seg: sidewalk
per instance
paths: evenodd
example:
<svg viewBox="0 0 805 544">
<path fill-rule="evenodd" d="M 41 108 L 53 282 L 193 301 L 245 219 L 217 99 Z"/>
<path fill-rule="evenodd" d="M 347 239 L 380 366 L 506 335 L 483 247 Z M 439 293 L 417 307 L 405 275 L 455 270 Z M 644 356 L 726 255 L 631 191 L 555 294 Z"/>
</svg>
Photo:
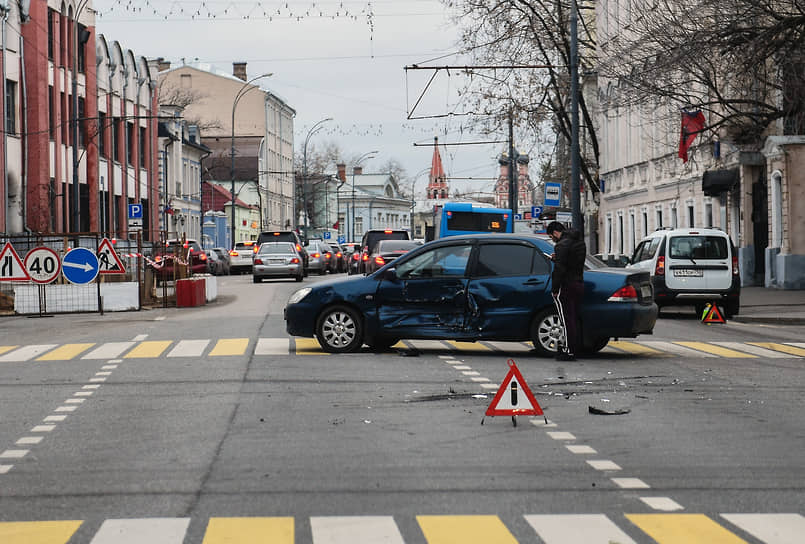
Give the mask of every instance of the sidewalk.
<svg viewBox="0 0 805 544">
<path fill-rule="evenodd" d="M 761 323 L 787 325 L 805 325 L 805 290 L 784 290 L 759 287 L 741 287 L 741 305 L 739 314 L 733 317 L 732 321 L 747 323 Z"/>
</svg>

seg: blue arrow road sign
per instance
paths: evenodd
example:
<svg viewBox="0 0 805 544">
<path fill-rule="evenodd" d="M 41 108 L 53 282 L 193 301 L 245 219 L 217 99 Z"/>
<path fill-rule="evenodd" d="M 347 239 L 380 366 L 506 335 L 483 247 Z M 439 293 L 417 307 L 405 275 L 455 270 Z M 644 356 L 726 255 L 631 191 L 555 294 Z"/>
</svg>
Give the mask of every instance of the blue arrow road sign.
<svg viewBox="0 0 805 544">
<path fill-rule="evenodd" d="M 62 273 L 67 280 L 74 284 L 86 284 L 94 280 L 98 274 L 99 270 L 99 264 L 98 259 L 95 253 L 85 248 L 78 247 L 67 252 L 62 259 Z"/>
<path fill-rule="evenodd" d="M 143 219 L 143 208 L 142 204 L 136 203 L 134 204 L 128 204 L 128 219 Z"/>
</svg>

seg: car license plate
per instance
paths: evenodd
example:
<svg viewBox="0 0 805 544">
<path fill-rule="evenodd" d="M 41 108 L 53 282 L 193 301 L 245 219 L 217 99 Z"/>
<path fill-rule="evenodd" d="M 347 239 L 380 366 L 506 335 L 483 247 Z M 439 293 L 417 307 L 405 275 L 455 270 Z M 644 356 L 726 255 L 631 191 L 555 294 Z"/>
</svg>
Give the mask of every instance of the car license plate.
<svg viewBox="0 0 805 544">
<path fill-rule="evenodd" d="M 269 264 L 273 264 L 280 265 L 284 264 L 284 260 L 280 259 L 270 259 L 269 262 Z"/>
<path fill-rule="evenodd" d="M 674 272 L 674 276 L 679 277 L 702 277 L 703 275 L 702 270 L 692 269 L 675 269 Z"/>
<path fill-rule="evenodd" d="M 651 298 L 652 294 L 652 290 L 650 285 L 644 285 L 642 286 L 641 287 L 641 292 L 642 298 L 647 299 Z"/>
</svg>

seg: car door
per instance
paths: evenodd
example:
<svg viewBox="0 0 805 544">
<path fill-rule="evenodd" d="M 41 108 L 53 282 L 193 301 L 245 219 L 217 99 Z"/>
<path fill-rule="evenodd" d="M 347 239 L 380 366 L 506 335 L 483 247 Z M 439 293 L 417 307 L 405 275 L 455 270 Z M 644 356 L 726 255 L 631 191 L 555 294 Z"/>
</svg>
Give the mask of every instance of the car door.
<svg viewBox="0 0 805 544">
<path fill-rule="evenodd" d="M 473 246 L 470 240 L 434 247 L 404 260 L 397 265 L 394 279 L 382 278 L 379 283 L 376 295 L 379 332 L 385 335 L 402 338 L 460 338 L 464 335 L 467 306 L 466 288 L 468 280 L 466 272 Z"/>
<path fill-rule="evenodd" d="M 531 317 L 536 310 L 552 304 L 551 294 L 548 288 L 551 271 L 551 266 L 544 254 L 528 242 L 522 241 L 480 243 L 472 268 L 468 288 L 468 331 L 480 338 L 527 338 Z"/>
</svg>

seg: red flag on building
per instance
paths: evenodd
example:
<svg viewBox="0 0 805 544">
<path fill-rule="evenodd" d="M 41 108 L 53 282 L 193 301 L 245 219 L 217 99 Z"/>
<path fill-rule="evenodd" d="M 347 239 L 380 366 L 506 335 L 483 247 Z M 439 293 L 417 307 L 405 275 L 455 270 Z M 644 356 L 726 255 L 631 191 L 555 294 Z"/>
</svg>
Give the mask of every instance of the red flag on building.
<svg viewBox="0 0 805 544">
<path fill-rule="evenodd" d="M 688 159 L 688 150 L 697 136 L 705 126 L 705 120 L 704 116 L 700 110 L 692 111 L 682 110 L 681 131 L 678 155 L 686 163 Z"/>
<path fill-rule="evenodd" d="M 337 221 L 333 224 L 332 228 L 336 230 L 340 229 L 339 228 L 339 221 Z"/>
</svg>

